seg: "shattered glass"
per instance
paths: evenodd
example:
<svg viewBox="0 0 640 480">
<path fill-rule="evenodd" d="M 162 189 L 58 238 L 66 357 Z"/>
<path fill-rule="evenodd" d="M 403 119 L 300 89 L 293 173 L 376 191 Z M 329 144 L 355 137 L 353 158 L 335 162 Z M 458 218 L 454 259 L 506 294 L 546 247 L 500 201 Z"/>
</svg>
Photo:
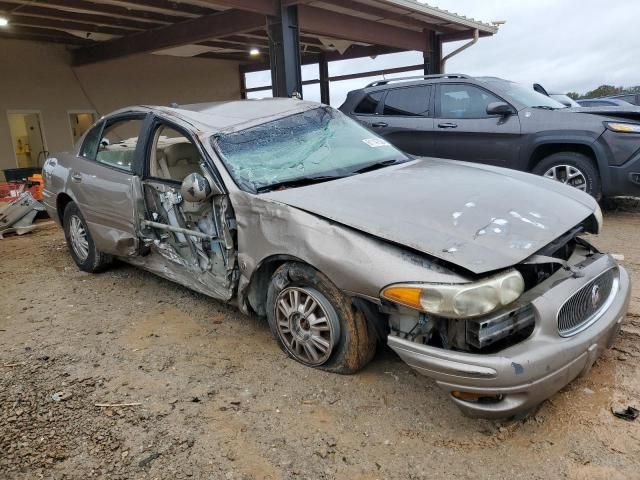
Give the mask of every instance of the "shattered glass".
<svg viewBox="0 0 640 480">
<path fill-rule="evenodd" d="M 349 175 L 365 165 L 390 160 L 406 158 L 401 152 L 340 112 L 329 108 L 317 108 L 233 133 L 213 137 L 214 147 L 218 149 L 227 168 L 236 182 L 241 188 L 252 191 L 278 183 L 308 177 Z"/>
</svg>

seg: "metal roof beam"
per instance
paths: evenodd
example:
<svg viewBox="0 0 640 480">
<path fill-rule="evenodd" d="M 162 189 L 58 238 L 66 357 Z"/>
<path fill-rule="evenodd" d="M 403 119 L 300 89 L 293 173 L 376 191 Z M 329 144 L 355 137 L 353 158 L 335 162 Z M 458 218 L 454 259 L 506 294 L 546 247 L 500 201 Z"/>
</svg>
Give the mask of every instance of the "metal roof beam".
<svg viewBox="0 0 640 480">
<path fill-rule="evenodd" d="M 425 51 L 428 43 L 426 33 L 408 30 L 374 21 L 366 20 L 306 5 L 298 5 L 298 12 L 299 24 L 301 32 L 323 35 L 336 38 L 373 44 L 382 44 L 407 50 Z"/>
<path fill-rule="evenodd" d="M 39 18 L 55 19 L 65 21 L 83 22 L 89 24 L 110 26 L 141 30 L 162 26 L 162 23 L 137 21 L 133 19 L 115 17 L 108 15 L 62 10 L 59 8 L 52 8 L 43 4 L 25 4 L 25 6 L 20 8 L 17 13 L 20 17 L 27 16 Z M 13 8 L 15 8 L 15 4 L 4 1 L 0 1 L 0 10 L 9 11 Z"/>
<path fill-rule="evenodd" d="M 279 15 L 279 2 L 276 0 L 200 0 L 214 6 L 237 9 L 264 15 L 275 16 Z"/>
<path fill-rule="evenodd" d="M 120 38 L 79 49 L 74 52 L 72 61 L 74 65 L 84 65 L 136 54 L 147 53 L 179 46 L 191 44 L 257 29 L 265 25 L 265 16 L 249 12 L 236 10 L 230 10 L 224 12 L 197 18 L 152 30 L 144 31 Z"/>
</svg>

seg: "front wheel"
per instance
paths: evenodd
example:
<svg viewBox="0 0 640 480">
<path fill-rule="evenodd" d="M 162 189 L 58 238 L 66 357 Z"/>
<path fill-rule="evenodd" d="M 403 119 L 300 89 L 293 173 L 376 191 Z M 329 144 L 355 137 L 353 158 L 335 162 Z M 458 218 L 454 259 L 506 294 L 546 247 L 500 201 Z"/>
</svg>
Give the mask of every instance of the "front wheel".
<svg viewBox="0 0 640 480">
<path fill-rule="evenodd" d="M 598 172 L 591 159 L 587 156 L 583 154 L 575 152 L 559 152 L 548 156 L 541 160 L 533 169 L 533 173 L 555 180 L 583 191 L 598 199 L 601 197 L 601 184 Z"/>
<path fill-rule="evenodd" d="M 362 313 L 353 306 L 350 298 L 344 294 L 323 275 L 312 267 L 296 262 L 283 264 L 273 275 L 267 294 L 267 316 L 271 331 L 283 350 L 295 360 L 305 365 L 333 372 L 346 374 L 353 373 L 366 365 L 375 354 L 376 344 L 376 335 Z"/>
</svg>

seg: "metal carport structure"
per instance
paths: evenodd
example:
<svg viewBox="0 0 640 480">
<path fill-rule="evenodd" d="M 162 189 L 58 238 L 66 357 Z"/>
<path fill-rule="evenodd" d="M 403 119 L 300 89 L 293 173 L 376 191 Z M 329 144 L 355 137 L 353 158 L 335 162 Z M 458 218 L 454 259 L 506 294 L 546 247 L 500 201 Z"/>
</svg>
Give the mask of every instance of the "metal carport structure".
<svg viewBox="0 0 640 480">
<path fill-rule="evenodd" d="M 296 92 L 302 93 L 301 64 L 319 64 L 319 79 L 308 83 L 319 83 L 322 102 L 329 103 L 329 87 L 328 62 L 405 51 L 418 51 L 424 54 L 424 65 L 396 68 L 393 72 L 413 70 L 423 67 L 426 74 L 440 73 L 442 68 L 442 43 L 494 35 L 498 27 L 480 22 L 411 0 L 185 0 L 50 0 L 44 1 L 22 0 L 0 0 L 0 14 L 8 18 L 11 28 L 0 30 L 0 37 L 61 43 L 72 46 L 72 65 L 79 66 L 145 53 L 159 53 L 187 55 L 202 58 L 225 59 L 239 61 L 239 75 L 243 97 L 249 90 L 244 87 L 245 72 L 271 69 L 273 96 L 289 96 Z M 344 76 L 338 79 L 354 78 L 382 72 L 369 72 Z"/>
</svg>

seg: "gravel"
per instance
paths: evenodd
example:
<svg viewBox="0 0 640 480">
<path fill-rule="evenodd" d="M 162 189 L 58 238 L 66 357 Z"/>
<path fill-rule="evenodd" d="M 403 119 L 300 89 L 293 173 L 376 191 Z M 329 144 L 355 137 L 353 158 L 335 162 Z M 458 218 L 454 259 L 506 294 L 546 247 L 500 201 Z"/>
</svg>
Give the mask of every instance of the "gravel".
<svg viewBox="0 0 640 480">
<path fill-rule="evenodd" d="M 122 263 L 97 276 L 79 272 L 68 255 L 61 230 L 46 224 L 31 234 L 0 240 L 0 479 L 88 479 L 345 479 L 520 478 L 623 479 L 640 478 L 640 423 L 615 419 L 610 410 L 640 405 L 640 289 L 634 288 L 631 310 L 615 347 L 605 353 L 589 374 L 568 386 L 525 420 L 514 422 L 475 420 L 464 417 L 432 381 L 414 373 L 386 348 L 367 368 L 353 376 L 334 375 L 303 367 L 288 359 L 275 344 L 263 319 L 244 316 L 232 308 Z M 622 254 L 636 284 L 640 286 L 640 207 L 629 205 L 608 211 L 604 234 L 594 241 L 603 249 Z"/>
</svg>

